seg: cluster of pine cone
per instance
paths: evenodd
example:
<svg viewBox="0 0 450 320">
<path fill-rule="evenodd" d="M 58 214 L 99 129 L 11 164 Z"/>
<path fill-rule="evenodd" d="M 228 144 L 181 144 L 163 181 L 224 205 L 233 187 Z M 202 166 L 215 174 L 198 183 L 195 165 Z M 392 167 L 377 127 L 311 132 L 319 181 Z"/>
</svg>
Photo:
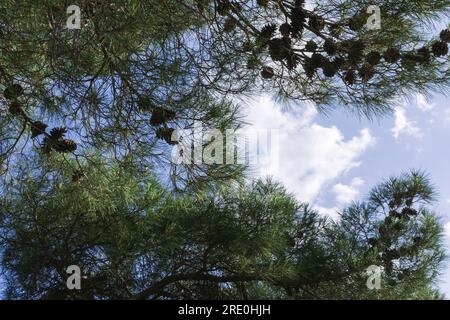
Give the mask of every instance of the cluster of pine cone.
<svg viewBox="0 0 450 320">
<path fill-rule="evenodd" d="M 421 237 L 415 237 L 412 239 L 412 243 L 405 243 L 400 246 L 394 246 L 393 239 L 401 236 L 406 226 L 407 221 L 418 216 L 418 211 L 413 208 L 414 197 L 406 195 L 407 196 L 397 195 L 389 204 L 389 214 L 381 224 L 378 229 L 379 233 L 379 237 L 369 238 L 368 243 L 373 247 L 377 247 L 381 253 L 381 258 L 383 262 L 386 273 L 389 275 L 393 275 L 393 260 L 412 254 L 416 250 L 423 240 Z M 401 276 L 401 272 L 397 275 Z"/>
<path fill-rule="evenodd" d="M 7 86 L 3 93 L 4 98 L 11 101 L 9 107 L 9 112 L 14 115 L 18 115 L 22 113 L 22 108 L 20 103 L 17 99 L 22 95 L 23 95 L 24 91 L 23 87 L 19 84 L 14 84 Z"/>
<path fill-rule="evenodd" d="M 177 141 L 172 141 L 172 135 L 175 129 L 168 127 L 167 123 L 175 119 L 176 115 L 174 111 L 160 107 L 155 106 L 147 99 L 142 98 L 138 102 L 140 109 L 144 111 L 151 110 L 152 114 L 150 121 L 150 124 L 155 127 L 159 127 L 156 131 L 156 138 L 166 141 L 167 144 L 173 145 L 177 144 Z"/>
<path fill-rule="evenodd" d="M 171 145 L 175 145 L 179 142 L 172 140 L 172 136 L 175 130 L 174 128 L 162 127 L 160 128 L 158 128 L 156 132 L 156 137 L 159 139 L 164 140 L 167 144 Z"/>
<path fill-rule="evenodd" d="M 44 154 L 48 154 L 53 150 L 60 153 L 70 153 L 76 151 L 77 145 L 73 140 L 64 138 L 66 133 L 67 133 L 67 129 L 64 127 L 56 127 L 51 130 L 49 135 L 45 136 L 42 143 L 42 149 Z"/>
<path fill-rule="evenodd" d="M 5 88 L 3 95 L 7 100 L 11 100 L 9 110 L 12 114 L 17 115 L 22 114 L 27 122 L 30 122 L 31 128 L 31 136 L 33 139 L 41 135 L 45 135 L 48 125 L 40 121 L 31 121 L 24 113 L 18 98 L 25 92 L 22 86 L 18 84 L 13 84 Z M 73 140 L 63 138 L 68 129 L 61 127 L 56 127 L 51 130 L 50 134 L 46 135 L 41 146 L 44 153 L 47 154 L 53 150 L 62 153 L 67 153 L 74 152 L 77 148 L 77 144 Z"/>
<path fill-rule="evenodd" d="M 301 64 L 306 75 L 311 78 L 320 70 L 325 77 L 333 77 L 340 74 L 347 85 L 353 85 L 359 80 L 363 82 L 369 82 L 377 73 L 376 66 L 382 62 L 386 65 L 399 63 L 402 68 L 408 71 L 414 71 L 416 67 L 431 62 L 432 57 L 441 57 L 448 54 L 448 44 L 450 36 L 450 29 L 443 30 L 440 34 L 440 40 L 429 46 L 425 46 L 417 50 L 405 52 L 397 48 L 389 48 L 383 52 L 379 50 L 368 51 L 369 44 L 358 38 L 343 40 L 339 39 L 346 28 L 355 32 L 361 30 L 367 22 L 368 14 L 359 14 L 345 21 L 337 23 L 328 23 L 321 17 L 304 9 L 305 0 L 298 0 L 288 6 L 289 11 L 283 11 L 286 15 L 286 22 L 278 26 L 274 24 L 268 24 L 262 27 L 254 43 L 250 41 L 245 42 L 243 46 L 243 52 L 252 52 L 254 48 L 266 48 L 273 62 L 282 63 L 291 71 Z M 302 34 L 305 27 L 317 35 L 317 39 L 310 40 L 303 47 L 297 47 L 293 45 L 294 40 L 301 40 Z M 265 79 L 272 79 L 276 74 L 273 66 L 266 65 L 261 68 L 261 76 Z M 252 69 L 260 63 L 253 54 L 248 62 L 248 67 Z M 261 6 L 266 7 L 272 0 L 260 0 L 256 2 Z M 225 11 L 230 10 L 230 6 L 223 5 Z M 232 3 L 227 0 L 222 3 Z"/>
</svg>

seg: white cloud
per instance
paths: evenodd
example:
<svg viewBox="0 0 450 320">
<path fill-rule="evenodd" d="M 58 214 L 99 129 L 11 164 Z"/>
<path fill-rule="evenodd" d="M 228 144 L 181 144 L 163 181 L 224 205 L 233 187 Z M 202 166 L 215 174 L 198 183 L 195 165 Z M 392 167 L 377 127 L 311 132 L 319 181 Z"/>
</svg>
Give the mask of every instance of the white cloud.
<svg viewBox="0 0 450 320">
<path fill-rule="evenodd" d="M 295 106 L 291 112 L 283 112 L 280 105 L 276 105 L 270 98 L 264 97 L 250 103 L 248 111 L 248 120 L 253 128 L 262 129 L 279 128 L 279 159 L 278 170 L 273 174 L 275 178 L 283 183 L 288 190 L 294 194 L 300 201 L 313 202 L 321 191 L 337 177 L 360 165 L 359 158 L 369 146 L 373 145 L 375 140 L 368 129 L 363 129 L 358 135 L 347 140 L 337 127 L 325 127 L 313 122 L 318 111 L 310 104 L 303 104 Z M 270 157 L 265 163 L 274 163 Z"/>
<path fill-rule="evenodd" d="M 396 108 L 394 116 L 395 116 L 395 125 L 391 130 L 395 138 L 398 139 L 401 134 L 406 134 L 415 137 L 422 137 L 423 133 L 417 125 L 415 121 L 409 120 L 406 115 L 406 110 L 400 106 Z"/>
<path fill-rule="evenodd" d="M 314 208 L 320 215 L 328 217 L 335 221 L 338 221 L 340 217 L 339 213 L 339 209 L 336 207 L 328 208 L 320 206 L 314 206 Z"/>
<path fill-rule="evenodd" d="M 420 110 L 424 111 L 428 111 L 434 108 L 434 105 L 428 102 L 425 96 L 419 93 L 417 93 L 416 96 L 416 105 Z"/>
<path fill-rule="evenodd" d="M 332 190 L 336 197 L 336 200 L 339 205 L 345 205 L 350 203 L 358 198 L 359 192 L 358 188 L 364 185 L 364 180 L 358 177 L 353 179 L 350 185 L 340 184 L 342 183 L 336 184 L 333 186 Z"/>
<path fill-rule="evenodd" d="M 444 231 L 443 229 L 444 236 L 447 236 L 445 237 L 450 238 L 450 222 L 447 222 L 444 226 Z"/>
</svg>

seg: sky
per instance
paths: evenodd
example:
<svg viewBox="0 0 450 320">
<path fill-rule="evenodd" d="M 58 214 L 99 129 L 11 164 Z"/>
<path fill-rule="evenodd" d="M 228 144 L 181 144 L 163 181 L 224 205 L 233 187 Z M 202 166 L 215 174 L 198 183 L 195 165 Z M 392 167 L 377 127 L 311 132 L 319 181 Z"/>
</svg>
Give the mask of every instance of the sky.
<svg viewBox="0 0 450 320">
<path fill-rule="evenodd" d="M 306 103 L 286 105 L 278 104 L 268 96 L 257 97 L 246 102 L 246 121 L 256 130 L 274 129 L 278 135 L 279 149 L 277 153 L 277 161 L 272 161 L 272 165 L 262 165 L 258 168 L 261 175 L 270 175 L 283 184 L 300 201 L 310 202 L 321 213 L 336 218 L 336 211 L 345 207 L 355 200 L 363 200 L 371 188 L 391 176 L 396 176 L 411 169 L 419 169 L 428 173 L 438 193 L 437 201 L 432 205 L 444 224 L 445 244 L 450 257 L 450 98 L 442 95 L 425 96 L 413 93 L 410 97 L 399 100 L 392 115 L 371 121 L 342 110 L 336 110 L 325 115 L 318 113 L 313 105 Z M 442 292 L 450 299 L 450 263 L 443 268 L 438 284 Z M 270 164 L 273 154 L 261 162 Z"/>
</svg>

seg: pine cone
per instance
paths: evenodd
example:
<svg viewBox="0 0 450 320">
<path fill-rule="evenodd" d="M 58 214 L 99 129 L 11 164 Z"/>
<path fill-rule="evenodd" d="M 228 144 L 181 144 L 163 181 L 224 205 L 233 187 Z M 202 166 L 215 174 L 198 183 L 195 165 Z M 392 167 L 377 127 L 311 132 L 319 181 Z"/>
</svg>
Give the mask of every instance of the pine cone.
<svg viewBox="0 0 450 320">
<path fill-rule="evenodd" d="M 41 146 L 42 150 L 43 153 L 48 155 L 52 150 L 52 140 L 47 137 L 45 137 L 43 141 Z"/>
<path fill-rule="evenodd" d="M 242 11 L 242 7 L 240 3 L 236 2 L 231 2 L 230 7 L 231 11 L 236 14 L 241 12 Z"/>
<path fill-rule="evenodd" d="M 344 28 L 339 24 L 334 24 L 332 25 L 331 25 L 329 29 L 330 29 L 330 34 L 335 38 L 339 38 L 343 32 L 344 30 Z"/>
<path fill-rule="evenodd" d="M 301 38 L 303 31 L 303 25 L 299 24 L 292 23 L 291 28 L 291 33 L 292 37 L 297 39 L 301 39 Z"/>
<path fill-rule="evenodd" d="M 315 53 L 311 56 L 311 63 L 312 67 L 316 68 L 320 67 L 325 59 L 321 54 Z"/>
<path fill-rule="evenodd" d="M 21 85 L 17 84 L 13 84 L 12 87 L 12 89 L 15 95 L 15 97 L 19 97 L 23 94 L 24 90 Z"/>
<path fill-rule="evenodd" d="M 405 216 L 409 216 L 414 217 L 418 215 L 418 213 L 415 209 L 407 207 L 402 210 L 402 215 Z"/>
<path fill-rule="evenodd" d="M 306 58 L 303 68 L 307 77 L 309 78 L 313 78 L 315 73 L 316 69 L 313 65 L 312 63 L 312 59 L 308 58 L 307 60 Z"/>
<path fill-rule="evenodd" d="M 450 41 L 450 29 L 445 29 L 441 31 L 440 35 L 440 39 L 444 42 L 445 42 L 449 43 Z"/>
<path fill-rule="evenodd" d="M 315 41 L 311 40 L 307 42 L 305 46 L 305 50 L 309 52 L 314 52 L 316 51 L 318 46 L 317 45 Z"/>
<path fill-rule="evenodd" d="M 164 137 L 165 128 L 158 128 L 156 132 L 156 137 L 159 139 L 163 139 Z"/>
<path fill-rule="evenodd" d="M 279 28 L 280 33 L 284 36 L 287 37 L 290 35 L 291 31 L 291 25 L 289 23 L 286 23 L 282 24 Z"/>
<path fill-rule="evenodd" d="M 172 141 L 172 136 L 175 129 L 171 128 L 159 128 L 156 132 L 156 137 L 159 139 L 167 141 L 165 142 L 171 145 L 174 145 L 178 143 L 177 141 Z"/>
<path fill-rule="evenodd" d="M 286 48 L 291 49 L 292 41 L 290 37 L 283 36 L 282 39 L 284 44 Z"/>
<path fill-rule="evenodd" d="M 270 0 L 257 0 L 257 4 L 261 6 L 266 7 L 268 5 L 269 1 Z"/>
<path fill-rule="evenodd" d="M 157 126 L 174 119 L 175 117 L 175 112 L 159 107 L 157 107 L 153 109 L 152 116 L 150 120 L 150 124 L 153 126 Z"/>
<path fill-rule="evenodd" d="M 286 59 L 287 68 L 290 70 L 292 70 L 296 68 L 298 64 L 299 60 L 300 60 L 298 55 L 291 51 L 290 51 L 287 56 Z"/>
<path fill-rule="evenodd" d="M 358 73 L 359 73 L 360 78 L 365 82 L 370 81 L 368 80 L 372 79 L 375 74 L 375 70 L 373 66 L 369 65 L 365 65 L 360 68 Z"/>
<path fill-rule="evenodd" d="M 384 54 L 383 56 L 386 62 L 391 63 L 396 63 L 401 57 L 400 51 L 398 49 L 394 48 L 389 48 Z"/>
<path fill-rule="evenodd" d="M 230 11 L 231 7 L 231 5 L 229 1 L 227 0 L 218 0 L 217 9 L 217 13 L 222 16 L 224 16 Z"/>
<path fill-rule="evenodd" d="M 364 55 L 365 43 L 362 41 L 355 41 L 350 44 L 350 46 L 348 56 L 349 60 L 352 64 L 356 64 L 360 63 L 363 59 Z"/>
<path fill-rule="evenodd" d="M 413 54 L 406 54 L 402 57 L 401 64 L 405 69 L 409 71 L 413 71 L 415 68 L 418 62 L 417 61 L 417 56 L 416 56 Z M 420 57 L 419 58 L 420 60 Z"/>
<path fill-rule="evenodd" d="M 423 47 L 417 50 L 418 55 L 420 58 L 420 62 L 422 63 L 426 63 L 430 62 L 431 56 L 430 50 L 426 47 Z"/>
<path fill-rule="evenodd" d="M 263 27 L 260 32 L 259 37 L 262 41 L 268 41 L 275 33 L 277 29 L 276 25 L 274 24 L 268 24 Z"/>
<path fill-rule="evenodd" d="M 403 217 L 402 213 L 399 212 L 395 210 L 391 210 L 390 213 L 391 216 L 397 219 L 401 219 Z"/>
<path fill-rule="evenodd" d="M 366 19 L 364 15 L 356 15 L 350 19 L 348 23 L 348 27 L 353 31 L 358 31 L 362 29 L 366 23 Z"/>
<path fill-rule="evenodd" d="M 297 6 L 292 8 L 291 9 L 290 14 L 290 18 L 291 20 L 293 25 L 295 24 L 302 25 L 306 20 L 306 15 L 302 8 Z"/>
<path fill-rule="evenodd" d="M 24 91 L 22 87 L 18 84 L 14 84 L 10 86 L 9 86 L 5 89 L 3 94 L 6 99 L 11 100 L 15 99 L 19 97 L 23 94 Z"/>
<path fill-rule="evenodd" d="M 369 64 L 375 66 L 373 65 L 377 65 L 380 61 L 381 59 L 381 55 L 380 53 L 376 51 L 372 51 L 367 55 L 366 59 Z"/>
<path fill-rule="evenodd" d="M 331 56 L 336 54 L 337 50 L 337 47 L 335 43 L 331 41 L 327 40 L 324 44 L 323 47 L 324 51 L 329 55 Z"/>
<path fill-rule="evenodd" d="M 67 153 L 76 151 L 77 147 L 77 145 L 73 140 L 69 139 L 65 139 L 64 141 L 63 139 L 63 151 L 61 152 L 65 152 Z"/>
<path fill-rule="evenodd" d="M 449 50 L 447 42 L 441 41 L 433 44 L 432 48 L 433 54 L 437 57 L 443 56 L 447 55 Z"/>
<path fill-rule="evenodd" d="M 56 141 L 48 140 L 50 141 L 45 141 L 49 146 L 49 147 L 57 152 L 62 153 L 66 152 L 66 146 L 63 140 Z"/>
<path fill-rule="evenodd" d="M 51 141 L 47 141 L 45 142 L 50 143 L 50 146 L 56 151 L 60 153 L 68 153 L 73 152 L 77 149 L 77 145 L 76 144 L 73 140 L 69 139 L 64 139 L 66 140 Z"/>
<path fill-rule="evenodd" d="M 264 67 L 261 72 L 261 76 L 265 79 L 269 79 L 273 77 L 274 76 L 274 72 L 273 68 L 269 67 Z"/>
<path fill-rule="evenodd" d="M 291 33 L 293 38 L 300 39 L 302 38 L 303 30 L 303 25 L 294 24 L 294 23 L 292 24 Z"/>
<path fill-rule="evenodd" d="M 64 136 L 67 132 L 67 128 L 63 127 L 55 127 L 50 131 L 50 135 L 53 140 L 57 140 L 63 138 Z"/>
<path fill-rule="evenodd" d="M 323 72 L 326 77 L 334 77 L 338 71 L 338 67 L 337 66 L 334 62 L 328 61 L 324 61 L 322 64 L 322 68 Z"/>
<path fill-rule="evenodd" d="M 306 15 L 301 6 L 296 6 L 292 8 L 291 9 L 289 16 L 291 20 L 291 25 L 292 31 L 291 29 L 292 36 L 298 38 L 300 37 L 302 33 L 304 28 L 304 24 L 306 20 Z"/>
<path fill-rule="evenodd" d="M 23 112 L 22 109 L 21 105 L 17 100 L 13 100 L 10 104 L 9 108 L 9 112 L 14 115 L 18 115 L 22 113 Z"/>
<path fill-rule="evenodd" d="M 149 97 L 145 96 L 143 97 L 139 97 L 138 102 L 137 100 L 137 105 L 140 111 L 144 112 L 146 111 L 150 111 L 153 109 L 153 105 L 151 100 Z"/>
<path fill-rule="evenodd" d="M 35 121 L 32 125 L 31 130 L 31 135 L 32 139 L 33 139 L 40 135 L 45 133 L 45 131 L 48 126 L 48 125 L 44 123 L 39 121 Z"/>
<path fill-rule="evenodd" d="M 228 33 L 232 32 L 235 28 L 236 28 L 237 24 L 236 20 L 233 18 L 231 17 L 227 19 L 226 20 L 223 27 L 223 32 Z"/>
<path fill-rule="evenodd" d="M 363 61 L 364 55 L 362 52 L 353 51 L 355 52 L 350 52 L 348 55 L 348 60 L 351 65 L 356 66 L 360 64 Z"/>
<path fill-rule="evenodd" d="M 333 61 L 339 69 L 340 69 L 345 66 L 346 62 L 346 60 L 344 58 L 340 57 L 335 57 Z"/>
<path fill-rule="evenodd" d="M 319 31 L 323 30 L 325 26 L 325 23 L 324 19 L 318 16 L 314 15 L 312 15 L 309 19 L 309 20 L 308 24 L 311 29 Z"/>
<path fill-rule="evenodd" d="M 288 51 L 290 48 L 289 43 L 283 38 L 275 38 L 269 41 L 269 53 L 271 57 L 274 61 L 280 61 L 286 58 L 288 53 Z"/>
<path fill-rule="evenodd" d="M 354 70 L 350 70 L 348 71 L 347 71 L 345 76 L 344 79 L 347 84 L 352 85 L 356 82 L 356 75 Z"/>
<path fill-rule="evenodd" d="M 358 52 L 362 52 L 361 53 L 365 50 L 366 46 L 365 42 L 361 40 L 351 41 L 350 51 Z"/>
<path fill-rule="evenodd" d="M 170 121 L 174 119 L 175 119 L 176 115 L 176 113 L 174 111 L 170 110 L 164 109 L 164 116 L 166 120 L 166 121 Z"/>
</svg>

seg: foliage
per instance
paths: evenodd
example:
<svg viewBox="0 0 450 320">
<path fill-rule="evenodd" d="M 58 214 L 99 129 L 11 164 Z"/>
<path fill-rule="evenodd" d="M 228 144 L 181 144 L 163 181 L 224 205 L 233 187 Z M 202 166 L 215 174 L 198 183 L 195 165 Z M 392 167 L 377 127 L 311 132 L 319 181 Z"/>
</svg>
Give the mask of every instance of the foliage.
<svg viewBox="0 0 450 320">
<path fill-rule="evenodd" d="M 112 153 L 116 160 L 131 154 L 140 154 L 140 161 L 164 163 L 171 167 L 176 187 L 181 188 L 200 177 L 235 179 L 240 168 L 215 172 L 203 167 L 176 166 L 167 155 L 167 143 L 175 143 L 157 133 L 163 130 L 191 128 L 196 120 L 206 127 L 236 129 L 241 123 L 237 101 L 243 95 L 272 92 L 282 99 L 313 101 L 323 111 L 328 107 L 349 109 L 370 117 L 390 112 L 396 97 L 412 90 L 424 91 L 436 90 L 445 91 L 449 84 L 448 53 L 449 30 L 445 29 L 433 37 L 427 32 L 437 19 L 448 16 L 449 0 L 379 1 L 328 0 L 306 5 L 302 0 L 275 1 L 219 0 L 178 1 L 174 0 L 141 1 L 129 0 L 103 1 L 81 0 L 82 25 L 80 30 L 66 30 L 68 1 L 56 0 L 36 1 L 9 0 L 1 2 L 0 87 L 4 93 L 0 101 L 0 158 L 3 174 L 11 173 L 14 163 L 44 146 L 44 151 L 55 149 L 43 140 L 52 127 L 67 127 L 71 147 L 56 148 L 77 157 L 86 157 L 91 149 Z M 368 5 L 380 5 L 382 29 L 370 31 L 365 24 Z M 156 119 L 161 110 L 172 115 L 168 118 Z"/>
<path fill-rule="evenodd" d="M 7 284 L 6 293 L 8 298 L 29 298 L 64 299 L 70 298 L 99 299 L 124 298 L 139 299 L 294 298 L 298 299 L 377 298 L 435 298 L 438 294 L 432 285 L 443 257 L 441 246 L 441 229 L 436 217 L 427 206 L 433 194 L 425 177 L 417 172 L 390 180 L 374 189 L 366 202 L 354 204 L 342 212 L 338 223 L 322 217 L 307 205 L 299 203 L 280 186 L 270 181 L 259 181 L 247 186 L 219 187 L 212 192 L 206 189 L 178 196 L 168 193 L 149 172 L 136 171 L 131 161 L 127 164 L 109 169 L 98 164 L 88 167 L 86 177 L 76 182 L 71 181 L 70 169 L 53 176 L 43 174 L 29 179 L 27 184 L 18 183 L 1 201 L 0 211 L 1 247 L 1 264 Z M 65 285 L 67 265 L 79 265 L 88 278 L 82 280 L 82 290 L 68 290 Z M 383 269 L 381 290 L 370 291 L 366 286 L 367 277 L 366 270 L 370 265 L 378 265 Z"/>
<path fill-rule="evenodd" d="M 356 299 L 441 298 L 434 284 L 443 257 L 440 224 L 430 207 L 435 193 L 424 173 L 412 172 L 376 187 L 365 202 L 355 203 L 341 212 L 340 221 L 331 221 L 295 199 L 273 181 L 244 182 L 245 166 L 236 165 L 176 164 L 170 154 L 183 140 L 172 140 L 174 129 L 191 129 L 200 124 L 204 127 L 236 130 L 244 125 L 239 100 L 248 95 L 271 92 L 282 100 L 313 102 L 322 112 L 331 107 L 354 111 L 370 118 L 389 113 L 397 96 L 413 91 L 447 90 L 449 82 L 448 52 L 449 28 L 433 35 L 429 33 L 434 23 L 448 16 L 449 0 L 368 1 L 330 0 L 307 3 L 301 0 L 149 0 L 79 1 L 83 22 L 80 30 L 66 30 L 68 0 L 3 0 L 0 6 L 0 238 L 1 271 L 6 283 L 4 294 L 13 299 L 128 298 L 134 299 L 223 298 Z M 78 264 L 85 274 L 82 291 L 68 291 L 65 285 L 67 265 Z M 382 290 L 371 291 L 366 288 L 366 268 L 374 264 L 382 267 Z M 365 24 L 368 5 L 380 5 L 383 28 L 371 31 Z M 180 137 L 189 142 L 192 134 Z"/>
</svg>

